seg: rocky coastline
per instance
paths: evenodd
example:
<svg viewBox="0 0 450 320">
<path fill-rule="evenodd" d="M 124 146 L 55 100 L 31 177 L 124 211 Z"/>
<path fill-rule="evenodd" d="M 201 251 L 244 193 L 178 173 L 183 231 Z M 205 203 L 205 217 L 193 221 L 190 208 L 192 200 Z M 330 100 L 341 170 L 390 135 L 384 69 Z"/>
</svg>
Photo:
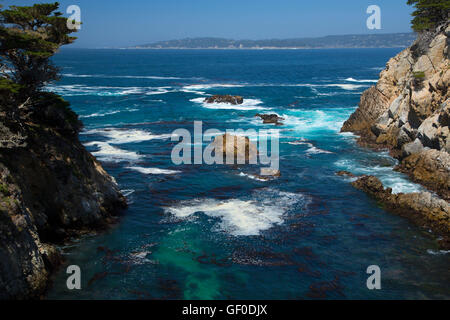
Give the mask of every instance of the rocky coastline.
<svg viewBox="0 0 450 320">
<path fill-rule="evenodd" d="M 49 283 L 49 277 L 62 261 L 62 257 L 57 245 L 63 243 L 71 238 L 105 229 L 118 218 L 120 211 L 126 207 L 126 200 L 122 195 L 114 179 L 107 174 L 99 163 L 83 146 L 77 138 L 82 125 L 76 115 L 60 97 L 52 94 L 44 94 L 38 101 L 26 102 L 19 109 L 13 120 L 5 109 L 0 109 L 0 295 L 0 299 L 39 299 L 44 295 Z"/>
<path fill-rule="evenodd" d="M 363 146 L 375 149 L 388 149 L 391 155 L 399 160 L 399 164 L 395 169 L 407 174 L 411 179 L 427 188 L 431 192 L 413 193 L 394 195 L 389 189 L 385 189 L 378 179 L 368 176 L 361 177 L 353 183 L 355 187 L 364 191 L 378 200 L 389 210 L 410 218 L 419 225 L 430 228 L 440 235 L 440 246 L 449 249 L 450 221 L 449 201 L 450 197 L 450 94 L 449 90 L 450 82 L 449 46 L 450 28 L 448 21 L 438 26 L 435 31 L 421 32 L 412 46 L 402 51 L 388 62 L 385 70 L 381 71 L 379 82 L 363 93 L 358 108 L 343 125 L 341 132 L 352 132 L 359 136 L 358 143 Z"/>
</svg>

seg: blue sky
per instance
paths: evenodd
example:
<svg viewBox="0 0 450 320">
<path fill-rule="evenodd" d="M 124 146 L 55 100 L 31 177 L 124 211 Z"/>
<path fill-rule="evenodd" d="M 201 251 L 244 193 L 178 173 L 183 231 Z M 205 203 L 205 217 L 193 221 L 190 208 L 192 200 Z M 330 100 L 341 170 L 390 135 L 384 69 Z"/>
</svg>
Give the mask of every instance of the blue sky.
<svg viewBox="0 0 450 320">
<path fill-rule="evenodd" d="M 68 5 L 77 4 L 81 9 L 83 27 L 77 35 L 79 39 L 71 46 L 92 48 L 101 47 L 114 47 L 127 46 L 152 42 L 190 37 L 220 37 L 236 39 L 257 39 L 310 37 L 345 34 L 409 32 L 412 8 L 406 5 L 406 0 L 264 0 L 64 0 L 60 0 L 61 10 L 64 14 Z M 369 5 L 378 5 L 381 9 L 382 30 L 368 30 L 366 26 L 367 15 L 366 10 Z M 0 0 L 1 5 L 28 5 L 36 2 L 31 0 Z"/>
</svg>

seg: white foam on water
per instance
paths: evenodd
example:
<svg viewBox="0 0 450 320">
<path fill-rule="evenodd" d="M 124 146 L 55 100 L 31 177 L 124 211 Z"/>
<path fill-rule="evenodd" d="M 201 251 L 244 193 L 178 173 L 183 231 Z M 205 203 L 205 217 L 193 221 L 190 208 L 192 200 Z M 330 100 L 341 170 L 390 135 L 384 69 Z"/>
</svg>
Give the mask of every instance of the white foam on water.
<svg viewBox="0 0 450 320">
<path fill-rule="evenodd" d="M 334 152 L 329 151 L 322 149 L 319 148 L 315 146 L 310 142 L 309 142 L 305 139 L 301 138 L 303 139 L 298 139 L 300 140 L 286 142 L 287 144 L 294 145 L 305 145 L 309 147 L 306 151 L 306 153 L 310 155 L 313 154 L 322 154 L 320 153 L 327 154 L 333 154 Z"/>
<path fill-rule="evenodd" d="M 360 88 L 367 87 L 367 85 L 363 85 L 349 84 L 328 84 L 326 85 L 322 85 L 325 87 L 338 87 L 344 90 L 355 90 Z"/>
<path fill-rule="evenodd" d="M 153 90 L 145 93 L 147 95 L 157 95 L 169 93 L 174 91 L 167 90 L 171 87 L 160 87 L 158 88 L 154 88 L 157 90 Z"/>
<path fill-rule="evenodd" d="M 123 196 L 127 197 L 134 193 L 136 191 L 133 189 L 123 189 L 125 190 L 120 190 L 120 191 L 123 195 Z"/>
<path fill-rule="evenodd" d="M 264 182 L 269 180 L 263 179 L 255 175 L 249 174 L 247 174 L 243 172 L 242 172 L 238 175 L 241 176 L 246 177 L 251 179 L 253 180 L 260 181 Z"/>
<path fill-rule="evenodd" d="M 259 235 L 260 233 L 284 222 L 283 216 L 292 206 L 301 201 L 305 201 L 305 197 L 301 194 L 297 194 L 264 189 L 259 195 L 253 194 L 254 198 L 250 200 L 232 199 L 228 200 L 204 199 L 198 199 L 186 201 L 182 201 L 175 206 L 164 208 L 165 212 L 172 214 L 181 219 L 188 218 L 198 212 L 202 212 L 208 216 L 221 219 L 218 226 L 221 230 L 235 236 L 250 236 Z"/>
<path fill-rule="evenodd" d="M 392 188 L 392 192 L 395 194 L 402 193 L 408 193 L 419 192 L 424 191 L 423 187 L 407 179 L 407 177 L 400 173 L 393 170 L 395 168 L 392 166 L 381 166 L 377 165 L 373 166 L 366 166 L 361 164 L 357 161 L 349 159 L 341 159 L 335 162 L 335 164 L 338 168 L 351 172 L 356 175 L 371 175 L 375 176 L 380 179 L 383 184 L 385 188 L 388 187 Z"/>
<path fill-rule="evenodd" d="M 86 74 L 80 74 L 64 73 L 66 74 L 61 74 L 66 77 L 83 78 L 115 78 L 136 79 L 145 79 L 166 80 L 173 80 L 182 79 L 184 78 L 174 77 L 154 76 L 139 76 L 129 75 L 117 76 L 111 75 L 91 74 L 92 75 Z"/>
<path fill-rule="evenodd" d="M 228 103 L 206 103 L 204 97 L 200 98 L 194 98 L 189 101 L 201 104 L 204 108 L 211 109 L 234 110 L 241 110 L 245 111 L 250 110 L 267 110 L 271 108 L 266 108 L 258 105 L 262 104 L 262 101 L 258 99 L 244 99 L 243 103 L 241 104 L 235 105 Z"/>
<path fill-rule="evenodd" d="M 239 87 L 243 87 L 246 85 L 240 84 L 197 84 L 193 85 L 188 85 L 183 87 L 183 89 L 188 90 L 205 90 L 215 88 L 230 88 Z"/>
<path fill-rule="evenodd" d="M 353 82 L 365 83 L 369 82 L 367 83 L 376 83 L 379 81 L 377 80 L 370 80 L 368 79 L 358 80 L 351 77 L 344 80 L 346 81 Z"/>
<path fill-rule="evenodd" d="M 95 113 L 88 115 L 80 115 L 79 118 L 87 118 L 98 117 L 102 117 L 119 113 L 122 111 L 118 110 L 115 110 L 117 111 L 112 111 L 101 113 Z"/>
<path fill-rule="evenodd" d="M 141 130 L 135 129 L 123 129 L 107 128 L 102 129 L 94 129 L 81 132 L 84 134 L 90 135 L 94 134 L 101 135 L 105 137 L 109 138 L 108 143 L 115 144 L 135 143 L 157 139 L 161 139 L 163 140 L 171 138 L 171 134 L 167 134 L 155 135 L 148 131 Z"/>
<path fill-rule="evenodd" d="M 304 132 L 323 129 L 332 131 L 339 132 L 341 127 L 347 116 L 351 113 L 348 108 L 340 109 L 336 108 L 331 110 L 301 110 L 297 109 L 289 110 L 291 114 L 284 114 L 281 116 L 285 119 L 283 122 L 285 125 L 293 127 L 297 131 Z"/>
<path fill-rule="evenodd" d="M 445 255 L 449 253 L 450 253 L 450 250 L 436 250 L 428 249 L 427 252 L 428 254 L 433 255 Z"/>
<path fill-rule="evenodd" d="M 100 149 L 91 153 L 101 161 L 108 162 L 113 162 L 134 161 L 139 160 L 143 157 L 135 152 L 123 150 L 113 146 L 105 142 L 94 141 L 84 144 L 86 146 L 94 146 Z"/>
<path fill-rule="evenodd" d="M 78 84 L 74 84 L 72 85 L 48 85 L 46 88 L 51 91 L 60 94 L 64 96 L 83 96 L 87 95 L 102 96 L 123 96 L 137 94 L 143 94 L 150 95 L 163 94 L 174 91 L 167 90 L 172 87 L 162 86 L 164 87 L 125 87 L 103 86 L 89 86 Z"/>
<path fill-rule="evenodd" d="M 180 171 L 164 169 L 156 168 L 147 168 L 135 166 L 131 166 L 129 167 L 125 167 L 128 169 L 134 170 L 143 174 L 154 174 L 152 175 L 164 174 L 168 175 L 180 173 Z"/>
<path fill-rule="evenodd" d="M 333 152 L 321 149 L 314 146 L 313 146 L 306 150 L 307 155 L 308 154 L 322 154 L 320 153 L 327 154 L 333 154 Z"/>
</svg>

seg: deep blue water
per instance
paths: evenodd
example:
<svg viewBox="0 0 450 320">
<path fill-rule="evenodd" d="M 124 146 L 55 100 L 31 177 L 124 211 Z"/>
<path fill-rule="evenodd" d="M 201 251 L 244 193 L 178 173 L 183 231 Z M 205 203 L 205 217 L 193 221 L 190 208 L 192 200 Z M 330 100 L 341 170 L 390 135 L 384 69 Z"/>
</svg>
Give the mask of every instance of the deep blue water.
<svg viewBox="0 0 450 320">
<path fill-rule="evenodd" d="M 450 298 L 449 254 L 437 250 L 435 235 L 385 211 L 371 199 L 351 186 L 348 178 L 335 176 L 337 170 L 348 170 L 358 174 L 374 174 L 397 192 L 410 192 L 422 189 L 392 169 L 396 162 L 385 153 L 377 153 L 358 147 L 352 135 L 339 133 L 340 126 L 356 108 L 361 93 L 376 81 L 387 60 L 402 49 L 266 50 L 262 51 L 182 50 L 178 51 L 114 50 L 64 50 L 55 57 L 55 63 L 62 68 L 63 79 L 48 88 L 66 97 L 86 126 L 79 138 L 117 181 L 129 201 L 129 206 L 119 224 L 103 234 L 88 236 L 64 248 L 68 264 L 78 264 L 82 271 L 82 290 L 66 290 L 66 275 L 64 267 L 56 276 L 48 297 L 60 299 L 229 299 L 303 299 L 316 298 L 343 299 Z M 173 146 L 170 135 L 177 127 L 192 130 L 194 120 L 203 120 L 203 129 L 275 129 L 253 116 L 257 113 L 276 113 L 285 118 L 284 126 L 276 127 L 280 134 L 280 178 L 261 181 L 252 176 L 255 167 L 216 165 L 173 165 L 170 157 Z M 244 105 L 235 107 L 222 104 L 207 106 L 200 101 L 211 94 L 236 94 L 245 97 Z M 368 265 L 378 265 L 381 269 L 382 290 L 368 290 L 366 285 Z"/>
</svg>

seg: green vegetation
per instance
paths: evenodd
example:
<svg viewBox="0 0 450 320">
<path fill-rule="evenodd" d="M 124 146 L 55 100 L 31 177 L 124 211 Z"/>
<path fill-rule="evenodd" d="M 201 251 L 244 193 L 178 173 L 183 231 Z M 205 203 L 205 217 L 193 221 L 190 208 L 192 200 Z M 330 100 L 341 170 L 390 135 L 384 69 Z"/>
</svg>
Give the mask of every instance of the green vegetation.
<svg viewBox="0 0 450 320">
<path fill-rule="evenodd" d="M 0 184 L 0 193 L 1 193 L 5 196 L 9 196 L 10 194 L 9 190 L 8 189 L 7 185 L 3 184 Z"/>
<path fill-rule="evenodd" d="M 45 84 L 58 78 L 58 69 L 50 61 L 50 57 L 56 53 L 60 46 L 72 43 L 77 38 L 68 36 L 77 29 L 72 30 L 67 27 L 67 18 L 61 17 L 62 13 L 56 11 L 60 5 L 56 2 L 49 4 L 35 4 L 31 6 L 11 6 L 6 9 L 0 9 L 0 90 L 2 94 L 8 94 L 10 99 L 20 97 L 24 100 L 15 102 L 23 102 L 26 98 L 38 95 Z"/>
<path fill-rule="evenodd" d="M 440 23 L 447 21 L 449 17 L 450 7 L 450 0 L 408 0 L 407 5 L 413 5 L 416 9 L 413 13 L 413 19 L 411 23 L 414 31 L 419 32 L 435 29 Z"/>
<path fill-rule="evenodd" d="M 418 72 L 413 72 L 413 74 L 414 78 L 420 80 L 425 78 L 425 73 L 422 71 L 416 71 Z"/>
</svg>

